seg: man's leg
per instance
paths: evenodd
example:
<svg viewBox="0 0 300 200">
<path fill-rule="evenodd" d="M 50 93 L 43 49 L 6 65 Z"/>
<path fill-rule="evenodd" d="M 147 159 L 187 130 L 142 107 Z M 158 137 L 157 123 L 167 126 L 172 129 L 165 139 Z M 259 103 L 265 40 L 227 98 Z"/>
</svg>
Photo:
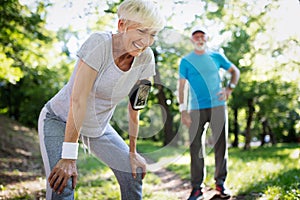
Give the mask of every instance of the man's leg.
<svg viewBox="0 0 300 200">
<path fill-rule="evenodd" d="M 207 112 L 206 114 L 205 110 L 200 110 L 202 111 L 196 110 L 198 111 L 191 111 L 191 114 L 190 112 L 192 122 L 190 128 L 189 127 L 190 148 L 191 164 L 190 168 L 191 172 L 191 183 L 193 188 L 200 188 L 202 184 L 205 177 L 205 173 L 204 153 L 204 149 L 202 141 L 202 135 L 204 130 L 204 126 L 207 121 L 208 117 Z"/>
<path fill-rule="evenodd" d="M 211 122 L 211 127 L 214 140 L 215 165 L 215 180 L 217 185 L 223 185 L 227 176 L 227 160 L 228 156 L 227 147 L 227 140 L 228 134 L 226 110 L 225 106 L 220 106 L 222 107 L 217 107 L 212 109 Z"/>
<path fill-rule="evenodd" d="M 90 145 L 91 152 L 94 154 L 101 160 L 107 164 L 113 171 L 119 183 L 121 192 L 122 200 L 133 200 L 131 199 L 137 200 L 142 199 L 142 180 L 141 173 L 139 173 L 136 179 L 133 178 L 131 168 L 129 154 L 129 147 L 114 129 L 109 125 L 108 126 L 105 132 L 102 136 L 95 138 L 90 138 L 84 137 L 84 143 Z"/>
</svg>

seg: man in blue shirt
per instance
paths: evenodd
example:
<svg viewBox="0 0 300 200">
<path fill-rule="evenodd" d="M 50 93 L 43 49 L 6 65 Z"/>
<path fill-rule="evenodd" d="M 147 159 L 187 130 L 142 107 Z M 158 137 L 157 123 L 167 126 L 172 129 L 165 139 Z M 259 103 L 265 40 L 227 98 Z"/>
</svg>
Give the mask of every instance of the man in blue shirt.
<svg viewBox="0 0 300 200">
<path fill-rule="evenodd" d="M 204 151 L 202 140 L 202 135 L 205 129 L 205 124 L 208 122 L 211 128 L 214 142 L 215 164 L 215 177 L 216 189 L 221 198 L 230 198 L 230 192 L 223 186 L 227 175 L 227 139 L 228 133 L 227 126 L 226 101 L 236 86 L 238 82 L 240 74 L 239 69 L 233 64 L 223 55 L 217 52 L 208 50 L 206 45 L 208 38 L 207 30 L 196 26 L 192 31 L 191 41 L 194 46 L 194 51 L 182 58 L 179 68 L 179 90 L 178 97 L 180 106 L 181 120 L 183 124 L 189 127 L 191 166 L 191 182 L 193 189 L 188 200 L 196 200 L 203 199 L 203 183 L 205 176 Z M 226 88 L 222 88 L 219 72 L 220 68 L 227 70 L 231 75 L 231 80 Z M 187 81 L 189 84 L 189 96 L 188 105 L 184 102 L 187 98 L 185 88 Z"/>
</svg>

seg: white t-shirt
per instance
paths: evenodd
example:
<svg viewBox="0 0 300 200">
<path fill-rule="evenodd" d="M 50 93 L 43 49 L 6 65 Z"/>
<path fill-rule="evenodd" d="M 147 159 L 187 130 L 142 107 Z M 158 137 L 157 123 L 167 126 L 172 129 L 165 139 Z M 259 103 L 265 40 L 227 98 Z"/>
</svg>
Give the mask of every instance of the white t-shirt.
<svg viewBox="0 0 300 200">
<path fill-rule="evenodd" d="M 117 104 L 128 95 L 131 89 L 137 81 L 151 77 L 155 75 L 155 65 L 153 52 L 149 46 L 141 55 L 134 58 L 131 68 L 125 72 L 121 70 L 115 65 L 112 52 L 112 32 L 100 32 L 92 34 L 84 43 L 76 55 L 87 64 L 98 72 L 98 74 L 88 98 L 86 115 L 80 131 L 80 134 L 90 137 L 98 137 L 103 133 L 111 118 Z M 77 63 L 68 83 L 50 100 L 50 105 L 55 114 L 60 117 L 63 121 L 67 121 L 67 119 L 70 103 L 70 97 L 73 85 L 74 79 L 78 64 Z"/>
</svg>

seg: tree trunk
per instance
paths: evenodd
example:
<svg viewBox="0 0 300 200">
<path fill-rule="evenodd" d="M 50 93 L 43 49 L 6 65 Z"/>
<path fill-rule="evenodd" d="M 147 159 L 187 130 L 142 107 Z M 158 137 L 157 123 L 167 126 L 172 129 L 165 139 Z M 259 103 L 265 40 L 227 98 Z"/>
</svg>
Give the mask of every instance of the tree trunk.
<svg viewBox="0 0 300 200">
<path fill-rule="evenodd" d="M 266 142 L 265 139 L 265 138 L 267 134 L 267 125 L 266 127 L 267 123 L 267 120 L 264 116 L 261 120 L 262 124 L 262 128 L 263 130 L 261 136 L 261 142 L 260 146 L 264 146 L 265 142 Z"/>
<path fill-rule="evenodd" d="M 232 144 L 233 147 L 238 147 L 239 142 L 238 139 L 239 128 L 238 121 L 238 109 L 236 108 L 234 108 L 233 112 L 234 110 L 234 142 Z"/>
<path fill-rule="evenodd" d="M 276 142 L 274 134 L 272 131 L 271 126 L 269 124 L 268 119 L 264 117 L 261 121 L 262 122 L 263 132 L 261 136 L 261 145 L 259 146 L 263 146 L 266 143 L 265 138 L 268 134 L 270 137 L 270 141 L 266 141 L 268 142 L 271 142 L 273 146 L 275 143 L 276 145 Z"/>
<path fill-rule="evenodd" d="M 287 128 L 288 130 L 288 135 L 285 140 L 287 142 L 294 142 L 298 140 L 297 138 L 295 126 L 298 119 L 299 119 L 299 115 L 293 110 L 289 111 L 289 112 Z"/>
<path fill-rule="evenodd" d="M 248 113 L 247 124 L 245 134 L 245 144 L 244 149 L 246 150 L 250 149 L 251 135 L 251 126 L 254 114 L 255 109 L 254 108 L 254 104 L 253 106 L 254 102 L 253 99 L 249 99 L 248 102 L 248 109 L 249 109 Z"/>
</svg>

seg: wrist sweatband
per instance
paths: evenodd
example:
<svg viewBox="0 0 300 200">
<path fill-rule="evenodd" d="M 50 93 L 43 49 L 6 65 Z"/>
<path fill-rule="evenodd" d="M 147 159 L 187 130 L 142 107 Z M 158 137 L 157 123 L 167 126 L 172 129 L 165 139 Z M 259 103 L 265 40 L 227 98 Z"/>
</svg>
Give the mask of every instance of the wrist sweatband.
<svg viewBox="0 0 300 200">
<path fill-rule="evenodd" d="M 185 110 L 187 110 L 187 106 L 184 104 L 180 104 L 179 107 L 179 111 L 181 112 Z"/>
<path fill-rule="evenodd" d="M 78 148 L 79 144 L 77 143 L 67 142 L 63 142 L 62 151 L 62 153 L 61 158 L 64 159 L 77 159 L 78 155 Z"/>
</svg>

